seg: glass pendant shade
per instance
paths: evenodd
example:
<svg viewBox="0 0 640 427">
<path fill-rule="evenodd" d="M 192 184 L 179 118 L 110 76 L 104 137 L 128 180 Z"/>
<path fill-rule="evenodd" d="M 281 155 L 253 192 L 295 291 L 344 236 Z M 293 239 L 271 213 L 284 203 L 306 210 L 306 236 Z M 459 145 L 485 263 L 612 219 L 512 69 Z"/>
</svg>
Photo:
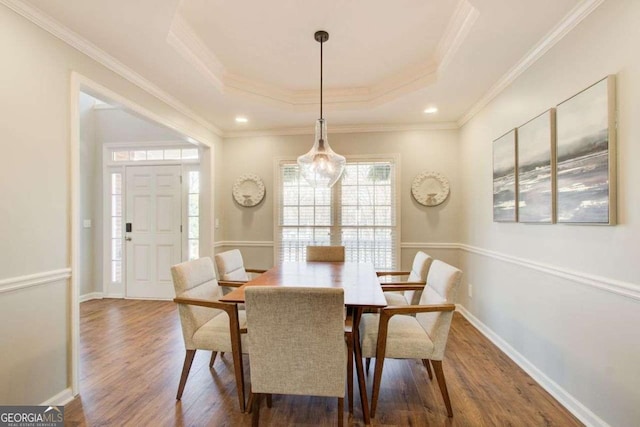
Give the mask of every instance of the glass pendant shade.
<svg viewBox="0 0 640 427">
<path fill-rule="evenodd" d="M 311 150 L 297 159 L 301 174 L 312 187 L 320 188 L 333 186 L 341 176 L 345 168 L 346 161 L 345 157 L 334 152 L 330 147 L 327 140 L 327 127 L 324 119 L 318 119 L 316 123 L 315 132 L 315 141 Z"/>
</svg>

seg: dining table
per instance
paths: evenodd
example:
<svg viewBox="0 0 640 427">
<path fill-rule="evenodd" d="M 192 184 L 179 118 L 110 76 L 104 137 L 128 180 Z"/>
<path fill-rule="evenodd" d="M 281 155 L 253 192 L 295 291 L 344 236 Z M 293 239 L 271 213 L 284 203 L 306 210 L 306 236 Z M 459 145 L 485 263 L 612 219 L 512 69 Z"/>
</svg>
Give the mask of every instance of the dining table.
<svg viewBox="0 0 640 427">
<path fill-rule="evenodd" d="M 348 314 L 352 321 L 351 335 L 353 340 L 353 351 L 360 395 L 363 417 L 365 424 L 370 424 L 370 417 L 359 336 L 359 326 L 362 313 L 366 309 L 384 308 L 387 304 L 374 267 L 373 263 L 349 262 L 284 262 L 277 265 L 220 298 L 221 302 L 238 303 L 245 303 L 245 288 L 253 286 L 327 287 L 344 289 L 344 302 Z"/>
</svg>

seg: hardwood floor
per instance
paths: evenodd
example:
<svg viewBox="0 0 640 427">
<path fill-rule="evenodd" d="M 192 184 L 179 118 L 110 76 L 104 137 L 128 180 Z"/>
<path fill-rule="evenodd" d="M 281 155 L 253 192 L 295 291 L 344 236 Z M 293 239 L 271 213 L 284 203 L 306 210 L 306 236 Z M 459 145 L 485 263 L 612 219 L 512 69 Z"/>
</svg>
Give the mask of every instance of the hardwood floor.
<svg viewBox="0 0 640 427">
<path fill-rule="evenodd" d="M 176 306 L 171 302 L 103 299 L 81 303 L 80 348 L 80 396 L 65 407 L 66 426 L 250 426 L 252 415 L 239 413 L 231 355 L 218 356 L 212 369 L 208 368 L 210 352 L 197 351 L 181 402 L 175 398 L 185 352 Z M 371 421 L 373 426 L 575 426 L 583 425 L 456 312 L 453 322 L 445 359 L 443 365 L 455 417 L 449 419 L 436 382 L 428 379 L 425 368 L 420 361 L 386 360 L 376 418 Z M 300 425 L 315 426 L 336 424 L 336 399 L 288 396 L 274 396 L 272 409 L 263 407 L 260 412 L 261 424 L 267 426 Z M 355 411 L 352 417 L 345 412 L 345 423 L 355 426 L 363 425 L 357 389 L 354 395 Z M 366 381 L 370 397 L 373 374 L 373 363 Z M 248 359 L 245 355 L 245 370 L 247 388 L 250 382 Z"/>
</svg>

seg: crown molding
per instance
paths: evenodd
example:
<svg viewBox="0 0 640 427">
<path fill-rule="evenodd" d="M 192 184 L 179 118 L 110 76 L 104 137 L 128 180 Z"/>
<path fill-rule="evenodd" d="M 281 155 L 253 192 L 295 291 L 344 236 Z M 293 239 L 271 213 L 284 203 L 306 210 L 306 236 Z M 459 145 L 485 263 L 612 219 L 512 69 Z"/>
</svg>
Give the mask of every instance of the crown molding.
<svg viewBox="0 0 640 427">
<path fill-rule="evenodd" d="M 487 105 L 522 74 L 578 25 L 588 16 L 604 2 L 604 0 L 584 0 L 577 5 L 565 16 L 563 20 L 550 31 L 530 50 L 496 83 L 490 88 L 488 92 L 465 113 L 458 121 L 459 128 L 463 126 L 473 117 Z"/>
<path fill-rule="evenodd" d="M 217 57 L 207 48 L 205 44 L 196 34 L 179 13 L 175 13 L 166 39 L 169 44 L 211 82 L 212 82 L 218 91 L 223 92 L 225 85 L 221 77 L 226 73 L 224 67 Z"/>
<path fill-rule="evenodd" d="M 362 133 L 383 132 L 429 131 L 440 130 L 457 130 L 458 126 L 456 122 L 437 122 L 433 123 L 403 124 L 369 125 L 344 125 L 330 126 L 330 134 L 336 134 Z M 308 126 L 304 127 L 297 127 L 273 129 L 238 131 L 228 131 L 223 134 L 223 138 L 237 138 L 252 137 L 275 136 L 308 135 L 313 135 L 315 131 L 313 126 Z"/>
<path fill-rule="evenodd" d="M 437 81 L 438 74 L 442 72 L 459 48 L 471 29 L 479 13 L 467 0 L 460 0 L 437 47 L 434 58 L 411 66 L 368 87 L 330 88 L 324 90 L 324 103 L 327 108 L 336 110 L 351 109 L 364 109 L 378 106 L 430 85 Z M 197 35 L 180 13 L 176 12 L 167 37 L 167 42 L 175 49 L 222 93 L 235 93 L 246 96 L 255 97 L 263 102 L 274 103 L 281 107 L 296 111 L 309 111 L 318 105 L 318 90 L 292 90 L 252 79 L 226 70 L 224 66 L 216 56 Z"/>
<path fill-rule="evenodd" d="M 435 59 L 438 64 L 438 73 L 442 74 L 468 35 L 479 14 L 478 10 L 473 7 L 467 0 L 460 0 L 455 10 L 453 15 L 446 28 L 444 34 L 439 43 L 436 49 L 435 55 Z"/>
<path fill-rule="evenodd" d="M 125 65 L 98 47 L 48 15 L 39 9 L 20 0 L 0 0 L 0 3 L 27 19 L 36 25 L 104 66 L 143 90 L 154 96 L 192 120 L 219 136 L 222 136 L 222 131 L 216 126 L 194 112 L 181 102 L 164 91 L 159 87 Z"/>
</svg>

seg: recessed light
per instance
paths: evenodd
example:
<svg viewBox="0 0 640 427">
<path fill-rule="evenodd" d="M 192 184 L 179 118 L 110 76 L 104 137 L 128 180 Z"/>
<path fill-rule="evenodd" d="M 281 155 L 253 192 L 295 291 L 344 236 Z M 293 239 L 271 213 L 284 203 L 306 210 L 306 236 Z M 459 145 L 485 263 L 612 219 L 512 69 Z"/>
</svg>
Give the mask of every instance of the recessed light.
<svg viewBox="0 0 640 427">
<path fill-rule="evenodd" d="M 436 107 L 430 107 L 424 110 L 425 115 L 426 114 L 434 114 L 438 112 L 438 108 Z"/>
<path fill-rule="evenodd" d="M 239 123 L 246 123 L 248 122 L 248 118 L 241 116 L 237 116 L 235 119 L 236 122 Z"/>
</svg>

